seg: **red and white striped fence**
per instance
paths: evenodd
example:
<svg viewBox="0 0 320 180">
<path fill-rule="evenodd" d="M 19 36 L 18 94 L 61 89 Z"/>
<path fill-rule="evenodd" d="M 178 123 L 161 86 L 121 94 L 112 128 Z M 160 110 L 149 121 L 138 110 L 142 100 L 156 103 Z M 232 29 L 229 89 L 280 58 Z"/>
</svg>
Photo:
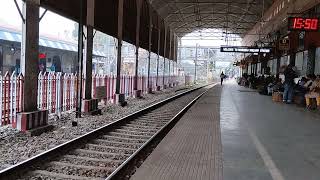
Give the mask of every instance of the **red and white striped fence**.
<svg viewBox="0 0 320 180">
<path fill-rule="evenodd" d="M 22 75 L 18 75 L 18 76 L 14 73 L 10 76 L 8 72 L 3 76 L 0 76 L 0 96 L 1 94 L 0 101 L 0 125 L 13 124 L 16 120 L 16 113 L 22 111 L 23 93 L 23 83 L 24 79 Z"/>
<path fill-rule="evenodd" d="M 39 73 L 38 80 L 38 109 L 43 110 L 49 110 L 49 113 L 60 113 L 64 111 L 68 111 L 73 109 L 76 107 L 77 99 L 76 95 L 78 78 L 76 74 L 49 73 L 45 72 L 46 73 Z"/>
<path fill-rule="evenodd" d="M 43 73 L 39 73 L 38 78 L 38 97 L 37 101 L 39 110 L 47 110 L 51 113 L 59 114 L 66 111 L 74 110 L 77 105 L 77 95 L 76 97 L 78 78 L 76 74 L 69 74 L 45 72 Z M 0 126 L 14 123 L 16 120 L 17 113 L 23 111 L 22 107 L 23 97 L 23 88 L 24 78 L 20 73 L 19 75 L 6 73 L 6 74 L 2 76 L 0 74 L 0 118 L 1 116 Z M 92 80 L 92 94 L 93 98 L 97 98 L 97 87 L 101 86 L 105 87 L 105 102 L 113 102 L 116 85 L 116 76 L 108 75 L 100 75 L 94 74 Z M 124 75 L 120 77 L 120 92 L 125 94 L 126 98 L 133 95 L 133 89 L 134 77 Z M 148 81 L 146 76 L 138 76 L 138 89 L 144 93 L 148 92 Z M 165 84 L 172 83 L 178 84 L 177 77 L 171 76 L 165 76 Z M 154 90 L 156 90 L 156 82 L 157 78 L 155 76 L 151 76 L 149 80 L 149 86 Z M 163 86 L 163 76 L 158 76 L 158 85 Z"/>
</svg>

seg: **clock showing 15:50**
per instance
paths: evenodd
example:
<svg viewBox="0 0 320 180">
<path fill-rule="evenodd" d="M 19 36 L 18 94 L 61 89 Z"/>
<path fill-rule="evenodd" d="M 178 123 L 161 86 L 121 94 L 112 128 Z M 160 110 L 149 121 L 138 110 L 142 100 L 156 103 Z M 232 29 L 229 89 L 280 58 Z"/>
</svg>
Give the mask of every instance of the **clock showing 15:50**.
<svg viewBox="0 0 320 180">
<path fill-rule="evenodd" d="M 302 31 L 318 31 L 319 29 L 319 18 L 312 18 L 294 17 L 289 17 L 288 20 L 288 30 L 295 31 L 295 30 Z"/>
</svg>

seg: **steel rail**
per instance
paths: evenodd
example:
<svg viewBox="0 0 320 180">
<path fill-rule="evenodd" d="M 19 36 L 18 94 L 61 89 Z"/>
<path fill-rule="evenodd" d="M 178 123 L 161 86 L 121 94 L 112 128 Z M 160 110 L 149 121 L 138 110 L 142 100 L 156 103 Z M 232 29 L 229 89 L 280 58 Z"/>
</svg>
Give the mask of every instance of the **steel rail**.
<svg viewBox="0 0 320 180">
<path fill-rule="evenodd" d="M 181 110 L 165 125 L 159 130 L 147 141 L 135 152 L 117 168 L 113 173 L 108 176 L 105 180 L 114 180 L 121 179 L 123 175 L 126 175 L 123 172 L 128 170 L 129 168 L 128 167 L 134 162 L 137 157 L 143 153 L 145 149 L 157 139 L 161 138 L 160 137 L 165 135 L 177 122 L 194 103 L 206 93 L 207 93 L 209 89 L 199 95 L 195 98 L 189 103 Z"/>
<path fill-rule="evenodd" d="M 41 153 L 28 159 L 17 164 L 0 171 L 0 179 L 14 179 L 22 174 L 34 169 L 32 166 L 43 163 L 48 163 L 47 160 L 55 158 L 63 155 L 67 152 L 71 150 L 75 149 L 81 145 L 79 144 L 85 144 L 102 133 L 114 130 L 114 129 L 131 121 L 158 108 L 175 100 L 183 96 L 200 89 L 209 85 L 205 85 L 203 86 L 197 87 L 187 91 L 178 94 L 151 105 L 128 115 L 115 121 L 94 130 L 76 138 L 66 142 L 51 149 Z M 127 166 L 131 160 L 135 158 L 132 155 L 123 163 L 109 176 L 107 178 L 111 177 L 115 177 L 119 175 L 118 172 L 121 172 L 121 167 Z M 138 154 L 142 150 L 148 145 L 145 143 L 133 154 Z M 186 111 L 186 107 L 178 113 L 179 114 Z M 170 122 L 174 121 L 178 116 L 177 114 Z M 164 127 L 156 133 L 158 134 L 162 132 Z M 191 106 L 192 104 L 190 103 L 186 106 Z M 155 138 L 154 134 L 151 139 Z M 151 143 L 151 140 L 146 141 Z M 195 103 L 195 100 L 191 101 Z M 200 96 L 196 98 L 197 100 Z M 169 126 L 167 124 L 165 127 Z"/>
</svg>

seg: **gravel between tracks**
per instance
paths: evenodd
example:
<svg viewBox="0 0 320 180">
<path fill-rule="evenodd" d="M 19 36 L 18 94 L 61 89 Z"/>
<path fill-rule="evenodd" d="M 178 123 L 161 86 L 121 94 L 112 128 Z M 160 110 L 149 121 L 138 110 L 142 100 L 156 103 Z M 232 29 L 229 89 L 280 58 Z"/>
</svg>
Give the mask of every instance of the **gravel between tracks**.
<svg viewBox="0 0 320 180">
<path fill-rule="evenodd" d="M 100 135 L 85 144 L 78 144 L 80 146 L 70 152 L 72 153 L 67 153 L 53 159 L 47 163 L 34 164 L 35 171 L 30 171 L 30 174 L 23 175 L 22 179 L 33 179 L 38 177 L 49 179 L 48 175 L 53 179 L 58 179 L 55 173 L 59 173 L 59 177 L 71 176 L 80 178 L 86 177 L 90 179 L 94 178 L 105 177 L 109 174 L 127 157 L 136 151 L 142 144 L 136 142 L 122 143 L 122 140 L 117 140 L 113 142 L 107 137 L 114 136 L 114 138 L 123 139 L 122 136 L 126 137 L 125 140 L 132 136 L 135 142 L 137 137 L 141 138 L 145 141 L 150 138 L 153 134 L 145 135 L 147 134 L 136 135 L 136 131 L 127 131 L 119 132 L 119 130 L 126 129 L 127 125 L 125 124 L 110 131 Z M 156 109 L 133 121 L 137 122 L 142 121 L 147 125 L 141 129 L 148 129 L 150 125 L 153 126 L 156 124 L 162 127 L 166 121 L 167 122 L 188 103 L 201 93 L 205 91 L 206 88 L 191 93 L 163 106 Z M 107 154 L 109 153 L 118 156 L 114 162 L 115 158 L 110 157 L 106 159 L 92 159 L 90 154 Z M 77 151 L 91 152 L 88 154 L 74 155 Z M 164 116 L 166 120 L 160 118 Z M 149 118 L 149 122 L 145 120 Z M 166 116 L 162 115 L 166 113 Z M 68 179 L 73 179 L 69 177 Z"/>
<path fill-rule="evenodd" d="M 60 119 L 55 116 L 51 116 L 48 123 L 54 125 L 53 131 L 44 133 L 39 136 L 30 137 L 23 133 L 17 131 L 9 126 L 4 127 L 0 127 L 0 170 L 20 162 L 63 143 L 93 130 L 118 119 L 150 105 L 154 103 L 182 92 L 188 89 L 180 90 L 178 86 L 177 88 L 167 89 L 161 92 L 157 92 L 154 94 L 146 94 L 143 99 L 137 99 L 129 98 L 127 101 L 128 105 L 124 107 L 120 107 L 116 105 L 110 104 L 102 108 L 103 115 L 99 116 L 86 116 L 80 119 L 75 119 L 75 113 L 64 113 Z M 72 128 L 71 121 L 74 120 L 78 121 L 78 126 Z"/>
</svg>

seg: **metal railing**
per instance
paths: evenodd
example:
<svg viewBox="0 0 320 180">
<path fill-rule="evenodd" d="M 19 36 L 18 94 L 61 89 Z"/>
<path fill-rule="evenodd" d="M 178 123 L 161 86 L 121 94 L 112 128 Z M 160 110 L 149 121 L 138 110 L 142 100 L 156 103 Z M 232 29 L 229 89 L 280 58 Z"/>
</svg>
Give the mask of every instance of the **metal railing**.
<svg viewBox="0 0 320 180">
<path fill-rule="evenodd" d="M 59 115 L 63 112 L 75 110 L 77 103 L 77 90 L 78 76 L 75 74 L 46 72 L 38 74 L 38 86 L 37 93 L 38 91 L 37 104 L 39 110 L 48 110 L 50 114 L 57 114 Z M 8 72 L 4 75 L 0 75 L 0 126 L 15 123 L 18 113 L 23 111 L 23 88 L 24 78 L 22 74 L 17 75 L 13 72 L 11 76 Z M 92 97 L 97 99 L 97 88 L 100 87 L 106 88 L 104 92 L 105 96 L 103 99 L 105 103 L 110 102 L 114 102 L 116 82 L 116 76 L 110 75 L 104 75 L 92 74 Z M 129 97 L 133 95 L 133 90 L 134 76 L 124 75 L 120 77 L 120 92 Z M 138 89 L 144 93 L 148 93 L 148 80 L 146 76 L 138 76 Z M 165 84 L 174 83 L 177 85 L 180 78 L 173 76 L 165 76 Z M 156 76 L 150 76 L 149 81 L 149 86 L 154 90 L 156 90 Z M 158 85 L 163 86 L 163 76 L 158 76 Z M 184 84 L 182 81 L 180 84 Z"/>
</svg>

